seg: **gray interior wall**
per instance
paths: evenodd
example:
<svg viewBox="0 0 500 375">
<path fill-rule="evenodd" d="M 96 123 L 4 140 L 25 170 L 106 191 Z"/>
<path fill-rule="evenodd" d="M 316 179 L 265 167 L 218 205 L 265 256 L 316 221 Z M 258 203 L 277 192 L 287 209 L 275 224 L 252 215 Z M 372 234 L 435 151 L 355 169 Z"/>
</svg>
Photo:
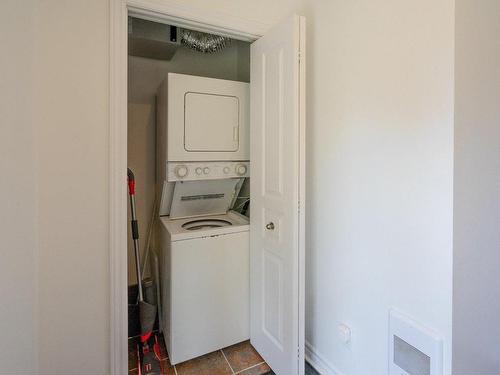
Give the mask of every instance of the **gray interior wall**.
<svg viewBox="0 0 500 375">
<path fill-rule="evenodd" d="M 36 188 L 36 128 L 34 118 L 34 88 L 36 19 L 37 1 L 2 0 L 2 9 L 0 13 L 0 43 L 2 50 L 0 58 L 0 230 L 2 241 L 0 248 L 0 294 L 2 298 L 0 305 L 0 374 L 36 374 L 36 360 L 36 277 L 37 233 Z"/>
<path fill-rule="evenodd" d="M 37 53 L 35 62 L 37 87 L 35 97 L 37 110 L 35 120 L 37 158 L 36 173 L 37 191 L 38 267 L 37 271 L 38 375 L 65 374 L 110 375 L 110 290 L 109 183 L 110 179 L 109 74 L 110 69 L 109 50 L 109 2 L 101 0 L 69 1 L 45 0 L 38 2 L 36 32 Z M 27 322 L 21 319 L 15 322 L 16 329 L 22 327 Z"/>
<path fill-rule="evenodd" d="M 157 88 L 169 72 L 197 75 L 215 78 L 245 81 L 249 82 L 249 43 L 233 41 L 229 47 L 219 53 L 213 54 L 203 54 L 181 47 L 170 62 L 129 56 L 128 86 L 128 166 L 133 169 L 136 176 L 136 185 L 137 193 L 136 200 L 139 225 L 141 251 L 144 253 L 148 224 L 151 219 L 151 213 L 153 209 L 155 193 L 155 150 L 156 139 L 155 120 L 155 96 Z M 136 283 L 133 243 L 129 240 L 128 249 L 128 275 L 129 285 Z M 129 239 L 131 235 L 129 227 Z"/>
<path fill-rule="evenodd" d="M 481 374 L 488 375 L 500 374 L 500 2 L 496 0 L 456 0 L 456 56 L 455 147 L 454 204 L 454 288 L 453 311 L 453 375 Z"/>
</svg>

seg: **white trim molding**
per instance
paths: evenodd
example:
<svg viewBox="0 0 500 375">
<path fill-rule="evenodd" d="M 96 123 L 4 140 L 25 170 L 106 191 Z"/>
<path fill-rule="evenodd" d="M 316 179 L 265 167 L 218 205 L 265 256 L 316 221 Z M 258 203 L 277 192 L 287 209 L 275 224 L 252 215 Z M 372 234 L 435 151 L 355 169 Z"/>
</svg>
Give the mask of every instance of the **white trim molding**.
<svg viewBox="0 0 500 375">
<path fill-rule="evenodd" d="M 249 41 L 253 41 L 266 32 L 270 27 L 270 25 L 254 20 L 243 18 L 224 12 L 219 9 L 207 8 L 200 8 L 181 0 L 163 0 L 160 2 L 153 0 L 128 0 L 127 4 L 130 14 L 139 17 L 183 27 L 187 27 L 201 31 L 222 34 L 234 38 Z"/>
<path fill-rule="evenodd" d="M 122 375 L 128 373 L 128 328 L 127 251 L 127 189 L 126 185 L 127 153 L 127 59 L 128 17 L 129 13 L 143 18 L 220 34 L 247 41 L 253 41 L 269 29 L 269 25 L 255 20 L 248 20 L 216 10 L 202 9 L 179 0 L 162 0 L 161 4 L 152 0 L 110 0 L 110 34 L 109 103 L 110 107 L 109 118 L 109 233 L 110 289 L 110 375 Z"/>
<path fill-rule="evenodd" d="M 109 162 L 109 184 L 110 188 L 109 197 L 110 283 L 110 311 L 111 315 L 110 324 L 110 374 L 115 375 L 128 374 L 128 327 L 127 264 L 127 190 L 126 186 L 127 150 L 127 13 L 126 4 L 121 0 L 110 0 L 110 63 L 109 80 L 110 99 Z"/>
<path fill-rule="evenodd" d="M 319 374 L 324 375 L 344 375 L 336 369 L 326 358 L 313 347 L 310 343 L 306 341 L 306 347 L 305 354 L 306 360 Z"/>
</svg>

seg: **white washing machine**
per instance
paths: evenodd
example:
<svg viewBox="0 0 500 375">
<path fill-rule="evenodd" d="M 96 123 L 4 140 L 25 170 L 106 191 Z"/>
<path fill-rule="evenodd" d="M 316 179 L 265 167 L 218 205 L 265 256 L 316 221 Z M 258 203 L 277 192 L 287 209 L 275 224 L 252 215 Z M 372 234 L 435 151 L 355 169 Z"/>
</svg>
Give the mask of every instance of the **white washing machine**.
<svg viewBox="0 0 500 375">
<path fill-rule="evenodd" d="M 169 217 L 160 217 L 161 233 L 160 237 L 162 250 L 162 313 L 165 340 L 171 363 L 176 364 L 234 344 L 249 339 L 249 222 L 246 217 L 230 210 L 224 214 L 173 219 Z"/>
</svg>

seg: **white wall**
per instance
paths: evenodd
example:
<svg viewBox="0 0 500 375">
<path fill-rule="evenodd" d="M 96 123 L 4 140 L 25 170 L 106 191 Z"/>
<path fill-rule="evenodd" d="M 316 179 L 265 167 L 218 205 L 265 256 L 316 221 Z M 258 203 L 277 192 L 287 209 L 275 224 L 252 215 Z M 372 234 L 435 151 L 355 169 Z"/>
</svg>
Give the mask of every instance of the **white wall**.
<svg viewBox="0 0 500 375">
<path fill-rule="evenodd" d="M 39 233 L 39 339 L 40 374 L 90 374 L 109 375 L 109 278 L 108 203 L 108 154 L 109 112 L 108 89 L 109 23 L 108 2 L 100 0 L 73 1 L 43 0 L 39 6 L 40 25 L 37 31 L 39 42 L 39 59 L 37 72 L 39 76 L 38 100 L 40 109 L 37 118 L 38 137 Z"/>
<path fill-rule="evenodd" d="M 396 307 L 441 334 L 445 345 L 445 375 L 451 374 L 452 212 L 453 144 L 453 70 L 454 0 L 390 1 L 315 1 L 306 2 L 304 12 L 308 18 L 308 108 L 308 193 L 307 324 L 306 337 L 310 345 L 325 361 L 324 365 L 346 375 L 387 375 L 388 311 L 390 307 Z M 336 331 L 338 323 L 345 323 L 352 328 L 352 343 L 346 347 L 339 338 Z"/>
<path fill-rule="evenodd" d="M 227 48 L 217 54 L 202 54 L 182 46 L 170 61 L 155 60 L 129 56 L 128 87 L 128 166 L 135 172 L 137 196 L 136 194 L 137 217 L 139 222 L 140 248 L 144 255 L 148 228 L 154 203 L 156 174 L 156 114 L 155 97 L 157 89 L 166 76 L 168 72 L 197 75 L 214 78 L 249 81 L 249 44 L 241 41 L 233 41 Z M 135 259 L 130 227 L 128 227 L 128 279 L 129 285 L 136 283 Z"/>
<path fill-rule="evenodd" d="M 33 100 L 36 14 L 36 1 L 27 1 L 7 0 L 2 2 L 2 10 L 0 14 L 0 43 L 2 50 L 0 57 L 0 226 L 1 239 L 0 252 L 0 295 L 2 299 L 0 303 L 0 372 L 7 374 L 17 373 L 30 375 L 36 373 L 36 299 L 35 274 L 37 245 L 36 222 L 36 177 L 35 168 L 36 158 L 35 145 L 34 104 Z"/>
<path fill-rule="evenodd" d="M 454 261 L 453 375 L 481 374 L 491 375 L 500 373 L 500 201 L 500 38 L 500 3 L 496 0 L 456 0 L 456 76 L 455 145 Z"/>
</svg>

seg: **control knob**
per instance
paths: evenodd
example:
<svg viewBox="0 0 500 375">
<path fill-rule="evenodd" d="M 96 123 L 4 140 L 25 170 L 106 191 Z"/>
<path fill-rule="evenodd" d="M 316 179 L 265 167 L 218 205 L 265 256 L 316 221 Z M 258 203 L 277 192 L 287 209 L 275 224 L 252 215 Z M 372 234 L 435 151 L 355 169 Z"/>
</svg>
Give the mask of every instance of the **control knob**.
<svg viewBox="0 0 500 375">
<path fill-rule="evenodd" d="M 183 165 L 179 165 L 175 167 L 174 172 L 177 177 L 181 178 L 185 177 L 188 173 L 188 169 L 187 166 Z"/>
<path fill-rule="evenodd" d="M 246 165 L 242 164 L 238 164 L 235 169 L 236 174 L 240 176 L 246 175 L 247 169 Z"/>
</svg>

